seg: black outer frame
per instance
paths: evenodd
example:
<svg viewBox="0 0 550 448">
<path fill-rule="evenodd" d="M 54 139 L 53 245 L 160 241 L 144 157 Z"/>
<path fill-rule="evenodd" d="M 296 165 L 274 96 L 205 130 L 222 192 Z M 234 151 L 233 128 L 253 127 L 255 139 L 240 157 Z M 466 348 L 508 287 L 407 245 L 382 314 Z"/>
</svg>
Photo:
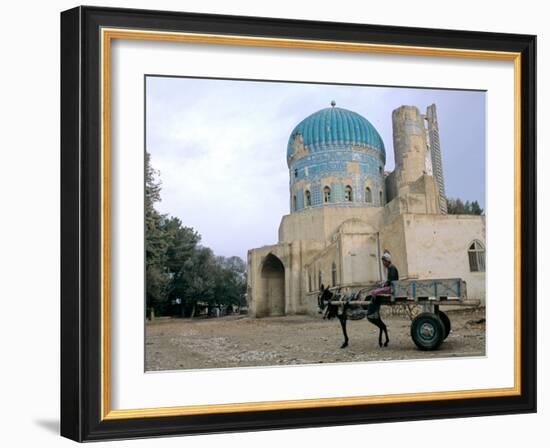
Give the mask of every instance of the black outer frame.
<svg viewBox="0 0 550 448">
<path fill-rule="evenodd" d="M 78 7 L 61 13 L 61 436 L 80 441 L 306 427 L 536 412 L 536 90 L 536 36 L 524 35 L 325 22 L 92 7 Z M 100 105 L 101 95 L 100 72 L 100 27 L 117 27 L 137 29 L 338 41 L 518 52 L 522 54 L 521 75 L 521 359 L 521 396 L 317 408 L 115 420 L 100 420 L 100 355 L 101 304 L 100 265 Z"/>
</svg>

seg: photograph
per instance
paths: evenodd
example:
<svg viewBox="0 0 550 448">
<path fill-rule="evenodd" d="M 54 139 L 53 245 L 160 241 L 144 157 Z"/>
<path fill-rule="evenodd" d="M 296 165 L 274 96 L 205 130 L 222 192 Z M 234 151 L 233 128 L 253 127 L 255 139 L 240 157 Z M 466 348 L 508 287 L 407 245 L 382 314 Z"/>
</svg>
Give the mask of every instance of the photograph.
<svg viewBox="0 0 550 448">
<path fill-rule="evenodd" d="M 147 73 L 144 80 L 145 174 L 144 196 L 145 308 L 145 371 L 287 366 L 338 363 L 360 363 L 486 356 L 486 251 L 486 90 L 390 86 L 174 76 Z"/>
</svg>

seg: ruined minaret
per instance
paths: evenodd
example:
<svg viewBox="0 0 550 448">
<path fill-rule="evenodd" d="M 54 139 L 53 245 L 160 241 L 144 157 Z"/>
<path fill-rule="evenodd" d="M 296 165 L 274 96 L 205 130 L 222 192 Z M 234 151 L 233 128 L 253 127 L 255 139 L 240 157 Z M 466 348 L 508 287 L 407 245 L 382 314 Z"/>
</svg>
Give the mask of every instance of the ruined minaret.
<svg viewBox="0 0 550 448">
<path fill-rule="evenodd" d="M 439 133 L 436 109 L 436 105 L 434 104 L 428 106 L 426 115 L 427 127 L 428 144 L 430 151 L 434 177 L 439 191 L 439 205 L 442 214 L 447 214 L 447 205 L 444 182 Z"/>
<path fill-rule="evenodd" d="M 427 138 L 426 130 L 424 124 L 424 117 L 416 107 L 412 106 L 401 106 L 393 111 L 392 115 L 393 131 L 394 154 L 395 158 L 396 186 L 398 191 L 409 184 L 416 181 L 425 174 L 431 174 L 431 166 L 430 155 L 428 151 Z"/>
<path fill-rule="evenodd" d="M 447 213 L 444 190 L 438 128 L 435 110 L 435 104 L 429 107 L 426 115 L 422 114 L 417 107 L 404 105 L 394 110 L 392 114 L 394 152 L 395 158 L 395 170 L 388 177 L 386 182 L 392 198 L 398 196 L 401 202 L 401 212 L 416 213 L 443 214 Z"/>
</svg>

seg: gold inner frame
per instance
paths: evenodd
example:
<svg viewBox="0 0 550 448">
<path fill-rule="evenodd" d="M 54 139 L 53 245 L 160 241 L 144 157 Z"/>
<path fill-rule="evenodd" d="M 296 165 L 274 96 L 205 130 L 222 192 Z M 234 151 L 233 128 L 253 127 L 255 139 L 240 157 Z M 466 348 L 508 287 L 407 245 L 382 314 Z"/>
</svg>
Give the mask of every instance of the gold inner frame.
<svg viewBox="0 0 550 448">
<path fill-rule="evenodd" d="M 521 287 L 521 117 L 521 53 L 459 49 L 311 40 L 168 32 L 147 31 L 131 29 L 101 28 L 101 264 L 101 407 L 101 420 L 192 415 L 218 413 L 294 409 L 390 403 L 416 402 L 440 400 L 511 396 L 521 395 L 521 301 L 520 297 Z M 230 45 L 374 53 L 513 61 L 514 67 L 514 287 L 514 387 L 504 388 L 362 396 L 218 404 L 126 409 L 111 409 L 110 404 L 111 391 L 110 386 L 111 371 L 110 366 L 110 154 L 110 51 L 112 39 L 162 41 L 224 45 Z"/>
</svg>

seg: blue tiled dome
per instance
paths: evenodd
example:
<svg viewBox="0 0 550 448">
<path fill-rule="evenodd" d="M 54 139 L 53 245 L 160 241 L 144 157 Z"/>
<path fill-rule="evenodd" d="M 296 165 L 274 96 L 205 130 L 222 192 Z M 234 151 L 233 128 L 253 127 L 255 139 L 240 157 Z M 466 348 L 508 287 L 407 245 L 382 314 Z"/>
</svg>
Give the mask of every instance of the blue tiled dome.
<svg viewBox="0 0 550 448">
<path fill-rule="evenodd" d="M 287 150 L 287 156 L 290 157 L 293 151 L 293 144 L 294 136 L 298 133 L 303 136 L 303 144 L 310 147 L 315 152 L 315 146 L 324 146 L 332 143 L 340 145 L 351 144 L 368 145 L 378 150 L 385 156 L 385 148 L 381 137 L 375 128 L 367 119 L 355 112 L 334 106 L 317 111 L 300 122 L 294 129 L 290 135 Z"/>
</svg>

